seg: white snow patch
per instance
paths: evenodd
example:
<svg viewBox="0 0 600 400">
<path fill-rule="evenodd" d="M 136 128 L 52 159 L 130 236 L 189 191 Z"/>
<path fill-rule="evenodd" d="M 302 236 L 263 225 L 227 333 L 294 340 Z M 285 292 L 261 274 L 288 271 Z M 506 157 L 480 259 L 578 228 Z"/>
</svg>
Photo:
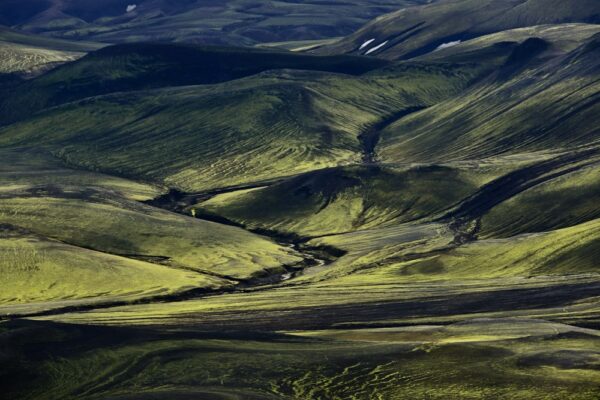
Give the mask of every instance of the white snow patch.
<svg viewBox="0 0 600 400">
<path fill-rule="evenodd" d="M 461 43 L 461 40 L 456 40 L 458 41 L 453 41 L 441 44 L 435 50 L 435 51 L 440 50 L 451 47 L 455 46 Z"/>
<path fill-rule="evenodd" d="M 361 50 L 368 46 L 374 41 L 375 41 L 375 38 L 373 38 L 371 39 L 366 41 L 360 46 L 359 50 Z"/>
<path fill-rule="evenodd" d="M 135 4 L 130 4 L 132 5 L 128 5 L 126 9 L 126 12 L 129 13 L 133 11 L 137 8 L 137 5 Z"/>
<path fill-rule="evenodd" d="M 365 55 L 367 55 L 376 51 L 380 49 L 388 43 L 387 39 L 386 41 L 371 49 L 366 52 Z"/>
</svg>

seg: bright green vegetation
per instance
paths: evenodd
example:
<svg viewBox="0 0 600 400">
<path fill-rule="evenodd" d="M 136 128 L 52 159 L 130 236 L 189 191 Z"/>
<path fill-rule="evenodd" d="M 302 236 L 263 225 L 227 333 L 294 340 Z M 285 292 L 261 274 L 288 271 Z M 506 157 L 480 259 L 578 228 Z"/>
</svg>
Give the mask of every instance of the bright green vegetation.
<svg viewBox="0 0 600 400">
<path fill-rule="evenodd" d="M 388 277 L 393 273 L 421 280 L 432 279 L 480 279 L 511 276 L 557 275 L 561 274 L 598 273 L 598 265 L 597 260 L 600 255 L 600 220 L 594 220 L 587 223 L 555 231 L 535 235 L 527 234 L 506 239 L 492 239 L 478 241 L 439 255 L 412 262 L 401 263 L 390 267 L 391 271 L 379 270 Z"/>
<path fill-rule="evenodd" d="M 303 175 L 266 188 L 219 195 L 195 207 L 204 212 L 221 215 L 252 228 L 261 228 L 307 236 L 317 236 L 371 228 L 384 224 L 401 223 L 419 219 L 436 214 L 458 202 L 476 190 L 476 182 L 471 182 L 468 172 L 437 166 L 422 166 L 403 170 L 377 167 L 350 167 L 321 170 Z"/>
<path fill-rule="evenodd" d="M 525 232 L 538 232 L 565 227 L 600 217 L 600 205 L 597 200 L 600 195 L 600 167 L 596 163 L 536 186 L 511 198 L 494 208 L 482 218 L 482 236 L 506 237 Z"/>
<path fill-rule="evenodd" d="M 38 309 L 120 300 L 132 300 L 152 296 L 166 295 L 197 288 L 216 288 L 226 286 L 231 283 L 215 277 L 167 267 L 72 246 L 55 241 L 44 240 L 34 236 L 18 234 L 4 228 L 0 234 L 0 274 L 3 284 L 0 300 L 0 309 L 7 309 L 21 312 L 28 309 Z"/>
<path fill-rule="evenodd" d="M 3 60 L 0 64 L 0 73 L 6 74 L 11 73 L 19 73 L 30 74 L 43 69 L 54 64 L 66 62 L 74 60 L 81 56 L 81 54 L 55 51 L 30 47 L 21 46 L 4 43 L 0 43 L 0 60 Z"/>
<path fill-rule="evenodd" d="M 29 149 L 18 149 L 16 150 L 0 150 L 0 196 L 16 192 L 26 193 L 40 189 L 48 191 L 66 189 L 77 191 L 83 188 L 99 191 L 108 191 L 111 195 L 125 198 L 130 200 L 145 201 L 150 200 L 164 193 L 166 189 L 156 185 L 126 179 L 94 172 L 74 169 L 64 165 L 60 160 L 45 152 Z"/>
<path fill-rule="evenodd" d="M 192 289 L 230 286 L 238 279 L 245 279 L 282 269 L 282 265 L 292 265 L 302 260 L 290 250 L 240 229 L 198 220 L 149 207 L 138 202 L 156 197 L 165 190 L 154 186 L 96 173 L 70 169 L 48 154 L 32 151 L 2 151 L 0 166 L 0 221 L 2 229 L 0 268 L 6 287 L 2 292 L 1 307 L 8 311 L 65 307 L 77 299 L 79 304 L 94 302 L 121 301 L 168 294 Z"/>
<path fill-rule="evenodd" d="M 422 4 L 426 0 L 352 0 L 341 2 L 267 1 L 232 0 L 210 1 L 202 0 L 180 1 L 165 0 L 139 1 L 110 0 L 100 2 L 88 0 L 4 0 L 0 6 L 0 25 L 17 26 L 25 30 L 63 38 L 92 40 L 110 43 L 141 41 L 180 41 L 237 45 L 249 45 L 265 42 L 317 39 L 344 36 L 350 34 L 371 19 L 381 14 L 395 10 L 405 5 Z M 134 10 L 127 12 L 127 5 L 137 5 Z"/>
<path fill-rule="evenodd" d="M 72 61 L 81 57 L 88 51 L 99 48 L 99 45 L 84 42 L 80 43 L 23 34 L 0 27 L 0 74 L 16 74 L 28 76 L 39 74 L 60 64 Z"/>
<path fill-rule="evenodd" d="M 283 264 L 292 264 L 300 260 L 288 251 L 274 243 L 239 229 L 177 215 L 117 199 L 103 199 L 102 194 L 89 190 L 84 192 L 51 193 L 28 197 L 18 196 L 0 199 L 1 211 L 0 217 L 2 222 L 48 237 L 81 247 L 89 247 L 102 252 L 133 257 L 165 259 L 171 266 L 201 271 L 208 271 L 219 275 L 245 279 L 269 269 L 277 269 Z"/>
<path fill-rule="evenodd" d="M 425 5 L 402 9 L 379 17 L 339 42 L 318 50 L 324 54 L 339 54 L 344 53 L 365 54 L 371 50 L 369 54 L 388 59 L 406 59 L 427 54 L 443 46 L 493 33 L 537 25 L 574 22 L 596 23 L 600 22 L 600 5 L 594 0 L 461 0 L 457 1 L 438 1 Z M 360 48 L 367 40 L 375 39 L 367 47 Z"/>
</svg>

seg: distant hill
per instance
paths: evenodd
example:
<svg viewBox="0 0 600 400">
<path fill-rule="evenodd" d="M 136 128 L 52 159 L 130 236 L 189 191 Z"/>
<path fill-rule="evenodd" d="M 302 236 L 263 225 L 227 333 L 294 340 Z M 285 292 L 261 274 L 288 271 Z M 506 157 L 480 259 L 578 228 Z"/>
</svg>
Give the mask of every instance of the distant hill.
<svg viewBox="0 0 600 400">
<path fill-rule="evenodd" d="M 32 32 L 56 37 L 91 40 L 115 43 L 149 40 L 182 41 L 210 44 L 249 45 L 257 43 L 330 38 L 348 35 L 376 16 L 410 5 L 426 3 L 426 0 L 379 0 L 315 1 L 308 2 L 300 0 L 284 1 L 207 0 L 7 0 L 0 3 L 0 24 Z"/>
<path fill-rule="evenodd" d="M 83 56 L 89 51 L 96 50 L 103 45 L 86 42 L 75 42 L 22 33 L 9 29 L 0 27 L 0 74 L 17 74 L 21 76 L 29 76 L 34 75 L 66 62 L 75 60 Z"/>
<path fill-rule="evenodd" d="M 431 4 L 406 8 L 381 16 L 339 42 L 316 50 L 323 54 L 366 54 L 389 59 L 408 59 L 432 52 L 437 49 L 449 47 L 464 41 L 488 34 L 516 28 L 545 24 L 565 23 L 569 22 L 600 23 L 600 2 L 593 0 L 442 0 Z"/>
</svg>

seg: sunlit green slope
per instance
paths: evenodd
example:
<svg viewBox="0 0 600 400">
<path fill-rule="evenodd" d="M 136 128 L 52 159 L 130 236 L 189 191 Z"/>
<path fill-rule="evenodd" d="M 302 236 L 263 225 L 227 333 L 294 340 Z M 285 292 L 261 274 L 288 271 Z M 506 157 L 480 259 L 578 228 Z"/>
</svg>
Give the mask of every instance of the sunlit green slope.
<svg viewBox="0 0 600 400">
<path fill-rule="evenodd" d="M 439 166 L 426 166 L 402 169 L 371 167 L 348 167 L 315 171 L 262 189 L 219 195 L 197 206 L 198 211 L 225 216 L 250 228 L 263 228 L 306 236 L 314 236 L 346 232 L 375 227 L 385 224 L 408 222 L 436 214 L 458 202 L 476 190 L 477 181 L 475 171 L 465 171 Z"/>
<path fill-rule="evenodd" d="M 42 308 L 61 307 L 110 301 L 129 301 L 146 297 L 166 295 L 188 290 L 202 288 L 208 289 L 228 286 L 233 283 L 217 277 L 150 263 L 73 246 L 23 233 L 2 225 L 0 232 L 0 274 L 3 284 L 3 289 L 0 295 L 0 310 L 8 308 L 14 311 L 38 305 Z"/>
<path fill-rule="evenodd" d="M 291 264 L 300 261 L 288 251 L 274 243 L 239 229 L 177 215 L 118 199 L 106 199 L 103 195 L 92 190 L 68 190 L 64 192 L 50 189 L 48 193 L 42 189 L 38 191 L 16 192 L 14 198 L 4 194 L 0 200 L 0 221 L 63 242 L 108 253 L 158 261 L 165 261 L 172 266 L 246 279 L 267 269 L 276 269 L 287 263 Z"/>
<path fill-rule="evenodd" d="M 90 51 L 97 50 L 101 46 L 100 44 L 85 42 L 76 42 L 49 38 L 37 35 L 30 35 L 5 28 L 0 25 L 0 74 L 16 74 L 27 76 L 39 74 L 58 65 L 78 59 Z"/>
<path fill-rule="evenodd" d="M 230 286 L 238 281 L 282 270 L 284 265 L 294 265 L 302 260 L 296 253 L 267 239 L 236 228 L 194 219 L 141 204 L 139 200 L 147 200 L 161 194 L 163 189 L 150 185 L 95 173 L 73 170 L 41 151 L 1 151 L 0 166 L 0 271 L 7 286 L 2 292 L 0 308 L 13 310 L 31 307 L 40 309 L 94 302 L 121 301 L 170 294 L 193 289 L 204 289 Z"/>
<path fill-rule="evenodd" d="M 574 169 L 570 172 L 535 186 L 503 202 L 484 215 L 481 222 L 481 236 L 488 237 L 506 237 L 526 232 L 541 232 L 570 226 L 600 217 L 600 166 L 597 159 L 588 164 Z"/>
</svg>

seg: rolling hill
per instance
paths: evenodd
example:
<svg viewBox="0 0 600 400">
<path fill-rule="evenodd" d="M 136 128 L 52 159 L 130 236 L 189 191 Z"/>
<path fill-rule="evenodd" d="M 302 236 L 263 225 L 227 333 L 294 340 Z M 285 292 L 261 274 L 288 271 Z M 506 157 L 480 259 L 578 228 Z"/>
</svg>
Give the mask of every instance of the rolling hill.
<svg viewBox="0 0 600 400">
<path fill-rule="evenodd" d="M 386 65 L 386 61 L 344 56 L 322 57 L 266 50 L 241 48 L 211 47 L 181 44 L 163 44 L 139 43 L 110 46 L 91 53 L 76 62 L 69 63 L 37 78 L 26 82 L 12 90 L 12 94 L 0 103 L 0 121 L 11 122 L 19 117 L 20 113 L 28 113 L 76 100 L 108 93 L 167 87 L 216 83 L 236 79 L 269 70 L 289 68 L 334 72 L 358 75 Z"/>
<path fill-rule="evenodd" d="M 80 172 L 64 166 L 60 161 L 41 151 L 3 150 L 0 164 L 1 242 L 0 273 L 11 288 L 3 291 L 0 308 L 22 309 L 29 308 L 41 309 L 159 297 L 191 290 L 225 288 L 251 278 L 282 269 L 282 265 L 293 265 L 302 261 L 298 254 L 269 240 L 242 230 L 155 209 L 138 202 L 153 198 L 164 192 L 164 188 L 90 172 Z"/>
<path fill-rule="evenodd" d="M 311 170 L 356 162 L 364 156 L 359 136 L 381 120 L 415 107 L 431 105 L 456 93 L 478 76 L 490 70 L 491 66 L 465 64 L 447 65 L 410 64 L 381 69 L 360 77 L 314 71 L 273 71 L 216 85 L 172 87 L 157 90 L 124 92 L 87 98 L 43 111 L 24 121 L 0 128 L 0 146 L 42 146 L 72 165 L 133 177 L 141 177 L 187 191 L 197 191 L 220 187 L 247 184 L 291 175 Z M 57 77 L 68 65 L 32 81 L 39 81 L 48 76 Z M 16 98 L 35 103 L 34 97 L 22 94 Z M 20 104 L 9 97 L 8 104 Z M 59 122 L 69 120 L 68 128 Z"/>
<path fill-rule="evenodd" d="M 512 29 L 537 25 L 575 22 L 588 23 L 600 23 L 600 4 L 592 0 L 443 0 L 428 4 L 405 8 L 379 17 L 349 36 L 336 43 L 317 49 L 321 54 L 365 54 L 393 60 L 414 58 L 439 49 L 455 45 L 463 41 L 494 33 Z"/>
<path fill-rule="evenodd" d="M 0 22 L 41 35 L 2 30 L 0 38 L 22 52 L 4 63 L 21 72 L 61 57 L 61 66 L 31 75 L 3 74 L 0 78 L 0 341 L 0 393 L 13 399 L 133 400 L 168 399 L 341 400 L 402 399 L 596 400 L 600 394 L 600 263 L 600 10 L 597 0 L 286 1 L 115 0 L 91 1 L 9 0 L 0 4 Z M 120 43 L 107 46 L 60 41 L 55 36 Z M 339 41 L 330 37 L 349 32 L 368 18 L 393 10 Z M 198 43 L 224 43 L 238 46 L 207 46 Z"/>
<path fill-rule="evenodd" d="M 38 75 L 48 70 L 61 64 L 75 60 L 86 54 L 86 52 L 98 49 L 101 45 L 83 42 L 73 42 L 62 40 L 42 37 L 35 35 L 28 35 L 8 29 L 0 27 L 0 75 L 5 74 L 15 74 L 27 77 Z"/>
<path fill-rule="evenodd" d="M 267 229 L 304 236 L 318 236 L 335 234 L 375 227 L 382 225 L 400 224 L 433 215 L 461 200 L 476 190 L 478 179 L 470 176 L 469 172 L 440 166 L 426 166 L 404 169 L 372 167 L 342 167 L 311 172 L 268 187 L 219 195 L 197 205 L 197 211 L 224 216 L 249 228 Z"/>
<path fill-rule="evenodd" d="M 519 48 L 515 49 L 513 55 L 496 75 L 467 91 L 460 97 L 419 112 L 390 125 L 382 132 L 379 153 L 382 160 L 389 161 L 461 160 L 529 152 L 538 152 L 565 149 L 594 143 L 598 138 L 598 84 L 595 78 L 600 68 L 599 35 L 595 36 L 580 46 L 567 54 L 545 61 L 530 57 L 535 54 L 535 50 L 523 47 L 524 58 L 520 58 Z M 540 39 L 538 52 L 543 56 L 546 47 Z"/>
<path fill-rule="evenodd" d="M 351 0 L 340 3 L 327 1 L 307 2 L 296 0 L 292 1 L 198 0 L 140 0 L 136 1 L 118 0 L 4 0 L 0 6 L 0 24 L 31 32 L 57 37 L 79 40 L 83 39 L 111 43 L 157 40 L 164 41 L 180 41 L 210 44 L 249 45 L 257 43 L 320 39 L 344 36 L 351 33 L 372 18 L 406 5 L 421 4 L 426 0 Z"/>
</svg>

